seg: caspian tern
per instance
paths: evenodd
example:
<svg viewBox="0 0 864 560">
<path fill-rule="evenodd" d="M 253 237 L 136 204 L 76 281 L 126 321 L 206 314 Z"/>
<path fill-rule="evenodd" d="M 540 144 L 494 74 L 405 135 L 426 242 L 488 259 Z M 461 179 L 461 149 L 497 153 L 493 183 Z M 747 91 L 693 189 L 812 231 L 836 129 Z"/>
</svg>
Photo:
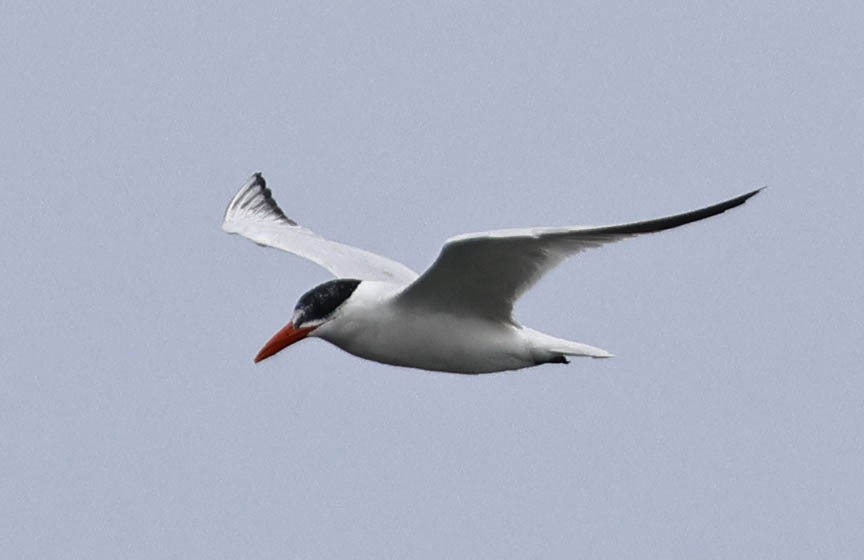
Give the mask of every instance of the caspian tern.
<svg viewBox="0 0 864 560">
<path fill-rule="evenodd" d="M 523 326 L 511 315 L 515 301 L 544 274 L 573 254 L 629 237 L 666 230 L 711 217 L 743 204 L 762 188 L 705 208 L 658 219 L 599 227 L 548 227 L 500 230 L 462 235 L 448 239 L 433 265 L 420 276 L 397 261 L 324 238 L 287 217 L 278 206 L 260 173 L 254 174 L 227 206 L 222 229 L 245 237 L 259 244 L 283 250 L 316 262 L 337 277 L 306 292 L 296 304 L 291 321 L 265 344 L 253 361 L 258 362 L 307 337 L 319 337 L 356 356 L 387 364 L 437 371 L 472 374 L 514 370 L 549 363 L 569 363 L 566 356 L 612 357 L 606 350 L 551 336 Z"/>
</svg>

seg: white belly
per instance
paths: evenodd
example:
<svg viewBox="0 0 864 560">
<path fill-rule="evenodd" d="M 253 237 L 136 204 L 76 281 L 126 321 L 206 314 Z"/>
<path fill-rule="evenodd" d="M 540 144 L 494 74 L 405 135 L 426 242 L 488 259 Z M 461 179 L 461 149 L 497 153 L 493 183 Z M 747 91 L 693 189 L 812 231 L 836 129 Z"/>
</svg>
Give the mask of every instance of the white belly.
<svg viewBox="0 0 864 560">
<path fill-rule="evenodd" d="M 485 373 L 522 368 L 538 364 L 520 328 L 511 325 L 456 317 L 448 315 L 391 313 L 379 308 L 376 313 L 351 315 L 321 326 L 314 334 L 359 357 L 389 364 L 438 371 L 461 373 Z"/>
</svg>

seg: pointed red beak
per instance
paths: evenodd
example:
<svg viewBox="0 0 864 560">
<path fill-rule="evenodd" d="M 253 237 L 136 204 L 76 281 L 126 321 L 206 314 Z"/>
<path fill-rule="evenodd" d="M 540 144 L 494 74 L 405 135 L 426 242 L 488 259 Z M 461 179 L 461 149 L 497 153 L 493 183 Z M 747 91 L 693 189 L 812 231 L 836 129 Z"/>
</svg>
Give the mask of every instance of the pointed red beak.
<svg viewBox="0 0 864 560">
<path fill-rule="evenodd" d="M 292 322 L 287 325 L 273 336 L 264 346 L 255 357 L 254 362 L 257 363 L 277 353 L 290 345 L 307 337 L 316 327 L 302 328 L 296 328 Z"/>
</svg>

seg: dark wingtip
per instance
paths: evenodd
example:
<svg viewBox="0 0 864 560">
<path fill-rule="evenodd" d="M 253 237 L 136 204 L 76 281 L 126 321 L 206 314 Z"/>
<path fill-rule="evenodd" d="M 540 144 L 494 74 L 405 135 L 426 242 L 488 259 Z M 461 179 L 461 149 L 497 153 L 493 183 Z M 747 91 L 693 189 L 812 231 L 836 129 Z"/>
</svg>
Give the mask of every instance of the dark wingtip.
<svg viewBox="0 0 864 560">
<path fill-rule="evenodd" d="M 734 198 L 721 204 L 729 205 L 727 209 L 730 209 L 740 205 L 761 192 L 768 187 L 767 186 L 763 186 L 754 190 Z"/>
<path fill-rule="evenodd" d="M 276 202 L 271 191 L 267 186 L 266 181 L 262 174 L 260 171 L 253 173 L 251 182 L 245 192 L 259 191 L 253 196 L 249 196 L 244 204 L 244 207 L 254 202 L 257 206 L 266 206 L 276 219 L 294 226 L 299 225 L 293 220 L 288 218 Z M 258 193 L 263 199 L 263 203 L 257 201 Z"/>
<path fill-rule="evenodd" d="M 768 185 L 765 185 L 752 191 L 743 196 L 745 200 L 746 200 L 754 196 L 759 193 L 768 188 Z"/>
<path fill-rule="evenodd" d="M 735 206 L 739 206 L 743 204 L 751 198 L 755 196 L 764 190 L 768 188 L 767 185 L 756 189 L 752 191 L 741 195 L 727 202 L 731 204 L 728 209 L 734 208 Z"/>
<path fill-rule="evenodd" d="M 614 226 L 602 227 L 591 231 L 600 234 L 605 233 L 631 235 L 657 232 L 677 227 L 718 215 L 743 204 L 750 198 L 754 196 L 767 187 L 763 187 L 716 204 L 693 211 L 657 219 Z"/>
</svg>

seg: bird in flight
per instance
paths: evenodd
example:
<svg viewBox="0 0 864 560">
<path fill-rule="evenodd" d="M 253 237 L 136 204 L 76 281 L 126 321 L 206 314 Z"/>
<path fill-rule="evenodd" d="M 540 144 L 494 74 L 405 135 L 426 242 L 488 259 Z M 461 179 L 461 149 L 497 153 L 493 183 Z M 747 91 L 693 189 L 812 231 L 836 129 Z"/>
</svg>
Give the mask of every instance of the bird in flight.
<svg viewBox="0 0 864 560">
<path fill-rule="evenodd" d="M 612 357 L 606 350 L 554 337 L 524 326 L 513 317 L 514 304 L 540 277 L 573 254 L 634 236 L 662 231 L 714 216 L 743 204 L 763 189 L 759 189 L 702 209 L 661 218 L 618 225 L 522 228 L 460 235 L 447 240 L 434 263 L 420 275 L 399 262 L 352 246 L 328 240 L 287 217 L 275 201 L 261 173 L 254 174 L 227 206 L 222 227 L 227 233 L 238 234 L 264 246 L 280 249 L 317 263 L 337 277 L 311 289 L 299 298 L 289 323 L 265 344 L 253 361 L 258 362 L 307 337 L 319 337 L 356 356 L 386 364 L 453 373 L 474 374 L 514 370 L 550 363 L 568 363 L 567 356 Z"/>
</svg>

